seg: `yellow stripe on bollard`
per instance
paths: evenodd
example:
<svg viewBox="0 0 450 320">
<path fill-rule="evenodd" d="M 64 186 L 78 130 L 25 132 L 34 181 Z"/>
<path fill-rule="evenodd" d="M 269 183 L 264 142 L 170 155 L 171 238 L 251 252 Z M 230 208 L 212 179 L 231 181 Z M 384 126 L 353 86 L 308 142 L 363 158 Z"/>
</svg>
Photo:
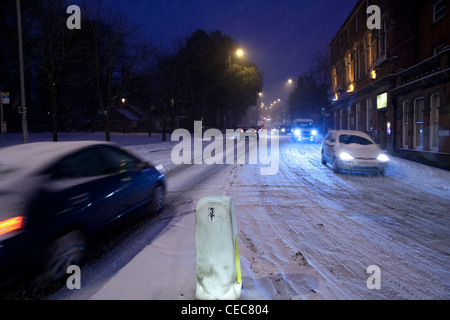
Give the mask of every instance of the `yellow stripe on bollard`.
<svg viewBox="0 0 450 320">
<path fill-rule="evenodd" d="M 235 255 L 236 273 L 237 283 L 240 284 L 241 282 L 241 271 L 239 254 L 238 243 L 238 239 L 236 235 L 235 244 Z"/>
</svg>

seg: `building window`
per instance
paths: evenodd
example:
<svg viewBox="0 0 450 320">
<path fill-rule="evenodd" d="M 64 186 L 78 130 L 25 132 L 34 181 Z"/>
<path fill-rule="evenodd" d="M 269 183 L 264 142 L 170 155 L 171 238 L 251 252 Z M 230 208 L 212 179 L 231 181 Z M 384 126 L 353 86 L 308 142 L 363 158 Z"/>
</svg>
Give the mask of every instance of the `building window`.
<svg viewBox="0 0 450 320">
<path fill-rule="evenodd" d="M 357 102 L 356 105 L 356 116 L 355 127 L 357 131 L 359 131 L 361 130 L 360 121 L 361 115 L 361 111 L 360 102 Z"/>
<path fill-rule="evenodd" d="M 366 125 L 367 131 L 373 131 L 373 111 L 372 100 L 373 99 L 370 98 L 366 99 L 366 109 L 367 121 Z"/>
<path fill-rule="evenodd" d="M 433 94 L 431 97 L 430 108 L 430 149 L 436 151 L 438 150 L 439 138 L 439 117 L 440 97 L 438 93 L 437 94 Z"/>
<path fill-rule="evenodd" d="M 421 98 L 417 98 L 414 102 L 414 130 L 413 143 L 414 147 L 418 149 L 422 149 L 423 147 L 423 135 L 424 107 L 424 99 L 422 96 Z"/>
<path fill-rule="evenodd" d="M 387 108 L 388 104 L 387 106 L 388 100 L 388 96 L 387 92 L 384 93 L 377 96 L 377 109 L 382 109 Z"/>
<path fill-rule="evenodd" d="M 334 113 L 334 125 L 336 129 L 341 129 L 340 127 L 338 128 L 337 127 L 339 114 L 336 110 Z"/>
<path fill-rule="evenodd" d="M 357 61 L 356 63 L 357 73 L 357 79 L 360 79 L 361 77 L 361 68 L 362 50 L 360 43 L 357 47 L 356 57 Z"/>
<path fill-rule="evenodd" d="M 433 8 L 433 23 L 435 23 L 439 21 L 445 17 L 445 13 L 446 7 L 444 0 L 439 0 L 435 2 Z"/>
<path fill-rule="evenodd" d="M 368 35 L 367 44 L 367 55 L 366 53 L 367 70 L 371 70 L 372 68 L 372 39 L 371 34 Z"/>
<path fill-rule="evenodd" d="M 384 34 L 382 29 L 379 29 L 378 32 L 378 57 L 381 57 L 383 54 L 383 50 L 384 38 L 383 40 Z"/>
<path fill-rule="evenodd" d="M 404 101 L 403 104 L 402 126 L 402 147 L 404 148 L 408 148 L 408 128 L 409 108 L 409 101 Z"/>
<path fill-rule="evenodd" d="M 352 111 L 352 107 L 350 107 L 352 106 L 348 107 L 347 112 L 347 129 L 350 130 L 352 129 L 352 116 L 351 118 Z"/>
</svg>

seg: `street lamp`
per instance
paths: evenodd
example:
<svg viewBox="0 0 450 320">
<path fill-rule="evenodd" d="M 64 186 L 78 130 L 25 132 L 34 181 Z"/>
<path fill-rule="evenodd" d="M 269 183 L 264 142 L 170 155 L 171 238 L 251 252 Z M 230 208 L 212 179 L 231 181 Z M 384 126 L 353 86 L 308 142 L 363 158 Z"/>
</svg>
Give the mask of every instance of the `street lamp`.
<svg viewBox="0 0 450 320">
<path fill-rule="evenodd" d="M 231 86 L 230 84 L 229 91 L 229 106 L 228 110 L 229 116 L 228 114 L 229 125 L 231 128 Z M 243 57 L 244 55 L 244 51 L 240 48 L 236 50 L 235 53 L 237 57 Z M 229 51 L 228 58 L 228 69 L 230 72 L 231 68 L 231 51 Z M 225 125 L 225 120 L 224 122 L 224 127 Z"/>
<path fill-rule="evenodd" d="M 125 105 L 126 99 L 124 98 L 121 99 L 123 105 L 122 106 L 122 112 L 123 120 L 122 118 L 123 124 L 123 134 L 125 134 L 125 128 L 126 124 L 125 117 L 125 108 L 124 103 Z"/>
<path fill-rule="evenodd" d="M 238 49 L 235 51 L 235 55 L 238 57 L 243 57 L 245 53 L 244 52 L 242 49 Z M 228 64 L 229 69 L 231 66 L 231 57 L 232 53 L 230 50 L 229 52 L 228 59 L 229 57 Z"/>
</svg>

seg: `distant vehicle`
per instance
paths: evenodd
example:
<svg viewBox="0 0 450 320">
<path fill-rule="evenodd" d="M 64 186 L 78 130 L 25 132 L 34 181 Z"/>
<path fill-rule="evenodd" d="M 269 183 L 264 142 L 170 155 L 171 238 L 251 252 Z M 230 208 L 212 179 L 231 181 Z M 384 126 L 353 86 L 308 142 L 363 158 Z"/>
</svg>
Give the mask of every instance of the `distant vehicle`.
<svg viewBox="0 0 450 320">
<path fill-rule="evenodd" d="M 353 171 L 376 172 L 384 174 L 389 162 L 389 158 L 375 143 L 367 134 L 363 132 L 350 130 L 340 131 L 333 130 L 328 133 L 322 142 L 321 157 L 322 164 L 326 165 L 327 162 L 333 164 L 333 171 L 337 173 L 343 171 Z"/>
<path fill-rule="evenodd" d="M 318 130 L 316 129 L 314 125 L 314 121 L 311 119 L 294 119 L 292 129 L 291 128 L 292 136 L 292 140 L 294 141 L 307 142 L 315 142 L 318 134 Z"/>
<path fill-rule="evenodd" d="M 286 135 L 291 134 L 291 126 L 282 125 L 281 127 L 280 125 L 280 135 Z"/>
<path fill-rule="evenodd" d="M 259 132 L 257 129 L 253 128 L 249 128 L 245 127 L 245 128 L 240 129 L 240 139 L 242 140 L 247 139 L 245 140 L 252 139 L 259 139 Z"/>
<path fill-rule="evenodd" d="M 163 209 L 165 193 L 165 177 L 162 166 L 157 168 L 114 143 L 91 142 L 46 142 L 21 145 L 0 149 L 0 284 L 6 282 L 16 276 L 32 271 L 39 270 L 39 278 L 46 282 L 56 280 L 65 276 L 68 265 L 80 265 L 87 244 L 109 226 L 122 221 L 131 214 L 145 209 L 155 213 Z"/>
</svg>

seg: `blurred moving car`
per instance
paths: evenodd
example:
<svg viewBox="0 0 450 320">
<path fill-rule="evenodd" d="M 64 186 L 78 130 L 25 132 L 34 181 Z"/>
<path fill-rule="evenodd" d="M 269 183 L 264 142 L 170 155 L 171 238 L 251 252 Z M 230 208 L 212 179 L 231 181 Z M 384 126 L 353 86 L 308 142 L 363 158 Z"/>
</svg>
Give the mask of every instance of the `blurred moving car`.
<svg viewBox="0 0 450 320">
<path fill-rule="evenodd" d="M 291 128 L 292 127 L 283 125 L 281 126 L 280 127 L 280 135 L 286 135 L 291 134 Z"/>
<path fill-rule="evenodd" d="M 259 139 L 259 131 L 253 128 L 244 128 L 240 129 L 240 139 L 242 140 L 255 139 Z"/>
<path fill-rule="evenodd" d="M 113 143 L 89 141 L 85 142 L 46 142 L 21 145 L 0 149 L 0 284 L 8 281 L 14 276 L 39 269 L 39 278 L 46 282 L 59 279 L 65 275 L 68 265 L 80 265 L 87 243 L 114 222 L 119 222 L 130 213 L 137 213 L 138 209 L 148 209 L 155 213 L 163 209 L 165 193 L 165 176 L 162 167 L 156 168 L 130 152 Z"/>
<path fill-rule="evenodd" d="M 341 170 L 352 171 L 377 172 L 383 175 L 388 164 L 389 160 L 388 156 L 384 153 L 366 133 L 358 131 L 353 131 L 349 130 L 343 131 L 339 131 L 333 130 L 328 133 L 322 142 L 321 157 L 321 161 L 325 166 L 327 162 L 332 163 L 334 172 L 338 174 Z"/>
</svg>

